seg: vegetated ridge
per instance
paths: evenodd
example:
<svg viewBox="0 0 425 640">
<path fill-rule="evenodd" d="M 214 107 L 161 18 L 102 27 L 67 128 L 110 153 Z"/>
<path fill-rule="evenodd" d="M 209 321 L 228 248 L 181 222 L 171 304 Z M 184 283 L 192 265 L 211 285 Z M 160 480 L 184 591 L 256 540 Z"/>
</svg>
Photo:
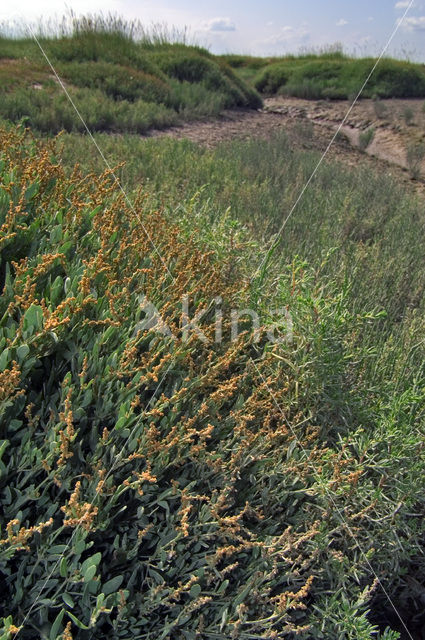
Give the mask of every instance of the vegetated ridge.
<svg viewBox="0 0 425 640">
<path fill-rule="evenodd" d="M 297 56 L 291 55 L 280 58 L 258 58 L 230 55 L 222 57 L 241 77 L 249 81 L 261 94 L 268 95 L 278 94 L 309 99 L 353 99 L 358 93 L 377 60 L 373 58 L 353 58 L 339 50 L 331 50 L 318 53 L 309 53 Z M 383 58 L 372 75 L 362 93 L 362 97 L 377 98 L 409 98 L 425 96 L 425 65 L 397 59 Z"/>
<path fill-rule="evenodd" d="M 39 37 L 39 43 L 76 104 L 80 113 L 90 130 L 143 132 L 152 127 L 161 128 L 186 120 L 216 115 L 226 108 L 239 107 L 258 108 L 262 102 L 256 91 L 238 78 L 227 64 L 201 47 L 166 41 L 166 36 L 143 33 L 140 40 L 135 40 L 130 24 L 125 30 L 114 20 L 91 19 L 74 20 L 71 31 L 56 37 Z M 3 35 L 0 39 L 0 117 L 14 121 L 24 118 L 28 125 L 44 133 L 58 132 L 62 129 L 69 131 L 84 131 L 84 126 L 56 79 L 36 42 L 31 38 L 13 38 Z"/>
</svg>

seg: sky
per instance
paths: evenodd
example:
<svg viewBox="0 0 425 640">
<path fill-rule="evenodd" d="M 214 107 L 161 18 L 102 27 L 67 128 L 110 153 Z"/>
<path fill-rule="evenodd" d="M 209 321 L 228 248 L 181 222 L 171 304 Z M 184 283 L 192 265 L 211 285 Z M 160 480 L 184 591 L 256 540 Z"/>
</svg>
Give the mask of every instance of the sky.
<svg viewBox="0 0 425 640">
<path fill-rule="evenodd" d="M 340 43 L 346 52 L 361 55 L 379 55 L 409 5 L 411 0 L 229 0 L 92 0 L 16 0 L 12 3 L 0 0 L 0 22 L 19 19 L 33 21 L 41 17 L 45 19 L 59 17 L 72 8 L 76 14 L 110 12 L 130 19 L 137 18 L 148 26 L 153 23 L 162 23 L 182 29 L 186 27 L 192 39 L 214 53 L 238 53 L 267 56 L 317 49 Z M 425 63 L 425 0 L 415 0 L 388 49 L 388 54 Z"/>
</svg>

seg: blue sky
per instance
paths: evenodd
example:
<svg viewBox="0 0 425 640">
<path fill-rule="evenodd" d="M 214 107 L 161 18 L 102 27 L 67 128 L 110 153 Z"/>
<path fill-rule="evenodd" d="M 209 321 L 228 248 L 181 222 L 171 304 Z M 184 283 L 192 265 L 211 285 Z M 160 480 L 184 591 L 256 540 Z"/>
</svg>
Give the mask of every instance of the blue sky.
<svg viewBox="0 0 425 640">
<path fill-rule="evenodd" d="M 256 55 L 275 55 L 320 47 L 340 42 L 347 51 L 363 55 L 378 54 L 386 43 L 397 22 L 404 12 L 409 0 L 294 0 L 190 0 L 70 0 L 66 3 L 55 0 L 17 0 L 0 8 L 0 21 L 20 17 L 33 20 L 41 15 L 45 17 L 61 15 L 70 7 L 77 13 L 98 12 L 113 12 L 129 18 L 138 18 L 147 24 L 158 22 L 181 28 L 187 27 L 195 40 L 215 53 L 238 52 Z M 391 54 L 425 62 L 425 0 L 416 0 L 400 28 L 389 50 Z"/>
</svg>

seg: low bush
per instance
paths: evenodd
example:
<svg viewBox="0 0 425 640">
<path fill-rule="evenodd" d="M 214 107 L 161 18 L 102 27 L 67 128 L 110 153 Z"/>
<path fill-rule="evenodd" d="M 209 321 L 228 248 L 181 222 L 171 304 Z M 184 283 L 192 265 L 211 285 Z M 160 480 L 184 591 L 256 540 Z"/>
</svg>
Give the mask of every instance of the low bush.
<svg viewBox="0 0 425 640">
<path fill-rule="evenodd" d="M 150 75 L 133 68 L 105 62 L 74 62 L 59 67 L 58 74 L 66 81 L 77 87 L 83 87 L 98 90 L 115 100 L 125 99 L 131 101 L 142 99 L 147 102 L 165 103 L 170 100 L 170 87 L 168 83 L 154 75 Z"/>
<path fill-rule="evenodd" d="M 412 143 L 407 147 L 406 154 L 406 161 L 408 170 L 412 178 L 419 179 L 421 175 L 422 171 L 422 165 L 425 158 L 425 143 Z"/>
<path fill-rule="evenodd" d="M 373 96 L 373 106 L 375 114 L 378 119 L 383 119 L 387 116 L 388 112 L 388 110 L 384 102 L 381 101 L 377 95 Z"/>
<path fill-rule="evenodd" d="M 380 97 L 397 97 L 401 98 L 416 97 L 421 97 L 425 95 L 425 70 L 423 65 L 397 60 L 385 59 L 379 63 L 371 79 L 371 86 Z"/>
<path fill-rule="evenodd" d="M 226 107 L 238 106 L 258 108 L 261 104 L 259 97 L 253 90 L 248 88 L 241 80 L 237 78 L 225 63 L 219 63 L 213 59 L 203 58 L 190 52 L 180 51 L 171 52 L 167 50 L 152 54 L 154 60 L 165 74 L 181 82 L 200 83 L 210 92 L 217 92 L 226 96 Z"/>
<path fill-rule="evenodd" d="M 413 122 L 414 118 L 414 113 L 412 108 L 408 106 L 405 106 L 402 112 L 402 117 L 406 125 L 410 126 Z"/>
<path fill-rule="evenodd" d="M 258 70 L 271 63 L 273 59 L 264 57 L 255 57 L 242 55 L 232 54 L 227 54 L 220 57 L 232 68 L 239 69 L 245 67 Z"/>
<path fill-rule="evenodd" d="M 373 127 L 369 127 L 369 128 L 363 131 L 359 134 L 359 147 L 362 151 L 366 150 L 373 140 L 374 138 L 375 133 L 375 129 Z"/>
<path fill-rule="evenodd" d="M 261 74 L 255 83 L 255 86 L 258 91 L 264 94 L 270 94 L 275 93 L 283 87 L 285 86 L 288 81 L 290 75 L 287 68 L 284 64 L 280 63 L 271 65 Z"/>
<path fill-rule="evenodd" d="M 171 80 L 172 92 L 172 96 L 170 99 L 170 106 L 179 114 L 184 117 L 194 117 L 217 116 L 228 106 L 228 98 L 225 93 L 217 91 L 211 91 L 202 83 L 180 82 L 176 80 Z"/>
</svg>

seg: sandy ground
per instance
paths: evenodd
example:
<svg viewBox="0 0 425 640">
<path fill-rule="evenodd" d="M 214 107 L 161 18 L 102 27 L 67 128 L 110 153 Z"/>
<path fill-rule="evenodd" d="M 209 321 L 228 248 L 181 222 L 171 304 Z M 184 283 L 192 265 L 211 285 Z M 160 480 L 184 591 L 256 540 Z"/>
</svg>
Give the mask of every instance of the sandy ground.
<svg viewBox="0 0 425 640">
<path fill-rule="evenodd" d="M 149 136 L 170 136 L 176 138 L 186 138 L 211 148 L 231 138 L 271 138 L 276 131 L 282 129 L 286 130 L 297 145 L 324 152 L 341 123 L 345 119 L 340 135 L 333 143 L 327 154 L 329 158 L 336 159 L 355 168 L 361 162 L 386 171 L 396 178 L 412 185 L 421 193 L 425 194 L 425 157 L 419 164 L 419 177 L 412 180 L 412 172 L 407 159 L 408 149 L 425 145 L 425 99 L 400 99 L 382 100 L 377 104 L 371 100 L 361 100 L 351 110 L 349 101 L 328 102 L 324 101 L 308 101 L 295 98 L 276 97 L 265 100 L 264 108 L 259 111 L 246 110 L 226 111 L 220 118 L 209 121 L 194 122 L 162 131 L 151 132 Z M 373 139 L 365 151 L 359 149 L 359 136 L 370 127 L 374 130 Z"/>
</svg>

